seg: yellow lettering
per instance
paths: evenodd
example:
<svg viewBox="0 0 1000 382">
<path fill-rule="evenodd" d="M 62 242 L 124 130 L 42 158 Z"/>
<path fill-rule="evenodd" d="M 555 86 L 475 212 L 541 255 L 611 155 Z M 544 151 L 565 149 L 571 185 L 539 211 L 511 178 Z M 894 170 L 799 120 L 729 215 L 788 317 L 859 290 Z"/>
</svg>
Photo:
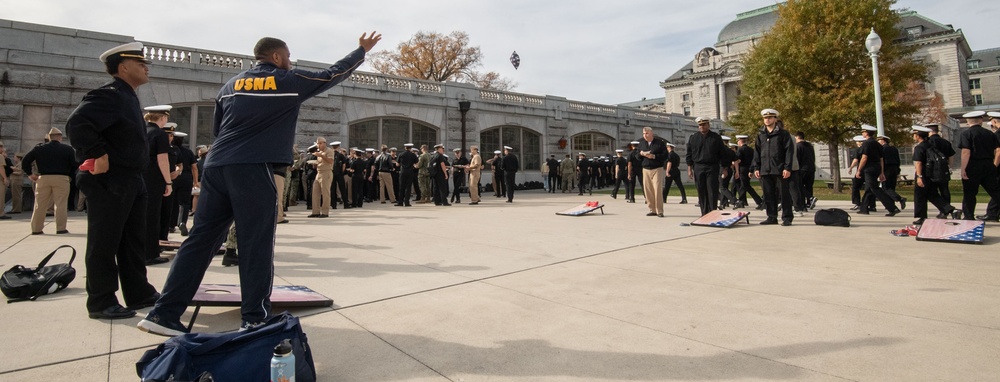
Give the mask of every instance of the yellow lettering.
<svg viewBox="0 0 1000 382">
<path fill-rule="evenodd" d="M 237 79 L 235 83 L 234 88 L 235 91 L 241 91 L 244 83 L 244 79 L 240 78 L 241 79 Z"/>
<path fill-rule="evenodd" d="M 276 85 L 275 80 L 273 76 L 269 76 L 265 78 L 264 90 L 276 90 Z"/>
<path fill-rule="evenodd" d="M 264 86 L 264 78 L 254 78 L 253 81 L 253 90 L 262 90 Z"/>
</svg>

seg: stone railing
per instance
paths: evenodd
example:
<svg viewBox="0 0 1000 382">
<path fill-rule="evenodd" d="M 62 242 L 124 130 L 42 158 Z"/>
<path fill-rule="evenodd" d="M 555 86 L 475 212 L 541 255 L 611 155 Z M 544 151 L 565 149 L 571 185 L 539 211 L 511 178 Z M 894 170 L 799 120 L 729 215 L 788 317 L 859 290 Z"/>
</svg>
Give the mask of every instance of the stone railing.
<svg viewBox="0 0 1000 382">
<path fill-rule="evenodd" d="M 174 63 L 188 63 L 230 69 L 245 69 L 250 67 L 255 61 L 252 57 L 200 50 L 191 48 L 179 47 L 162 44 L 144 42 L 144 53 L 147 58 L 155 63 L 159 62 Z"/>
<path fill-rule="evenodd" d="M 604 105 L 589 103 L 579 102 L 575 102 L 571 101 L 569 104 L 569 109 L 571 110 L 602 114 L 617 114 L 617 108 L 613 106 Z"/>
<path fill-rule="evenodd" d="M 654 112 L 644 111 L 638 111 L 632 114 L 638 118 L 651 119 L 670 120 L 671 116 L 670 114 Z"/>
<path fill-rule="evenodd" d="M 492 90 L 480 90 L 480 99 L 488 101 L 495 101 L 507 103 L 523 103 L 533 105 L 544 105 L 544 98 L 540 97 L 516 93 Z"/>
<path fill-rule="evenodd" d="M 441 84 L 436 82 L 417 80 L 399 77 L 388 76 L 375 73 L 359 72 L 354 72 L 348 80 L 356 85 L 375 87 L 384 87 L 388 89 L 399 90 L 407 90 L 425 93 L 443 93 L 443 88 Z"/>
</svg>

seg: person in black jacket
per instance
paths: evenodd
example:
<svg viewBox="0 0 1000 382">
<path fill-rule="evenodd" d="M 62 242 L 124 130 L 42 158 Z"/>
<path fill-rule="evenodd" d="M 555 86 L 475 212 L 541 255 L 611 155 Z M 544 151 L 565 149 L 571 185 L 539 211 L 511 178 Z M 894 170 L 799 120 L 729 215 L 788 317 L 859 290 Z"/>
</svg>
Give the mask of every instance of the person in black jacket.
<svg viewBox="0 0 1000 382">
<path fill-rule="evenodd" d="M 453 191 L 450 200 L 453 203 L 461 203 L 460 197 L 461 193 L 461 189 L 465 186 L 466 173 L 466 169 L 470 161 L 463 155 L 461 148 L 452 149 L 456 158 L 452 162 L 452 175 Z"/>
<path fill-rule="evenodd" d="M 736 135 L 738 142 L 738 147 L 736 153 L 738 164 L 739 178 L 737 179 L 739 183 L 738 203 L 740 203 L 740 207 L 748 207 L 748 202 L 745 196 L 749 193 L 752 198 L 755 202 L 757 211 L 765 208 L 761 198 L 750 183 L 752 172 L 751 170 L 754 156 L 754 150 L 748 144 L 749 135 Z"/>
<path fill-rule="evenodd" d="M 448 177 L 448 168 L 449 162 L 448 158 L 445 154 L 445 150 L 443 144 L 439 144 L 434 146 L 436 152 L 431 160 L 430 167 L 430 172 L 433 182 L 433 199 L 436 206 L 452 206 L 448 201 L 448 192 L 449 188 L 447 183 Z"/>
<path fill-rule="evenodd" d="M 677 204 L 687 204 L 686 191 L 682 182 L 680 168 L 679 170 L 680 158 L 675 149 L 675 145 L 671 143 L 667 143 L 667 146 L 669 155 L 665 171 L 666 180 L 664 190 L 664 203 L 666 203 L 666 199 L 673 184 L 676 184 L 681 194 L 681 201 Z"/>
<path fill-rule="evenodd" d="M 400 168 L 400 173 L 399 177 L 400 181 L 399 191 L 399 195 L 397 199 L 397 206 L 411 206 L 410 201 L 412 187 L 417 175 L 417 168 L 418 156 L 411 151 L 412 143 L 405 143 L 403 152 L 398 155 L 398 161 Z"/>
<path fill-rule="evenodd" d="M 859 208 L 858 214 L 869 214 L 869 207 L 873 204 L 871 201 L 873 197 L 882 203 L 887 212 L 886 216 L 894 216 L 900 212 L 895 203 L 883 189 L 879 186 L 880 182 L 885 180 L 884 163 L 884 156 L 882 147 L 873 137 L 876 128 L 865 125 L 862 130 L 862 136 L 866 139 L 860 148 L 861 156 L 858 167 L 858 171 L 854 177 L 864 178 L 865 188 L 865 195 Z"/>
<path fill-rule="evenodd" d="M 135 316 L 135 310 L 153 305 L 160 296 L 148 281 L 143 257 L 147 195 L 142 176 L 149 160 L 144 121 L 135 89 L 148 82 L 148 69 L 141 43 L 133 42 L 110 49 L 101 55 L 100 60 L 105 64 L 107 73 L 114 77 L 113 81 L 87 93 L 67 121 L 66 129 L 79 161 L 93 160 L 93 169 L 79 172 L 76 181 L 79 188 L 88 198 L 86 263 L 85 274 L 88 316 L 95 319 L 120 319 Z M 122 306 L 116 296 L 120 279 L 123 298 L 128 308 Z"/>
<path fill-rule="evenodd" d="M 949 163 L 952 163 L 952 158 L 956 153 L 956 152 L 951 142 L 941 136 L 939 132 L 939 124 L 933 123 L 924 125 L 932 131 L 929 134 L 928 142 L 948 158 Z M 936 184 L 944 201 L 951 204 L 951 196 L 949 184 L 950 182 L 950 178 L 948 182 L 940 182 Z M 938 215 L 938 218 L 945 218 L 945 215 Z"/>
<path fill-rule="evenodd" d="M 617 199 L 618 192 L 622 183 L 624 183 L 627 190 L 630 187 L 628 181 L 628 171 L 627 169 L 628 163 L 627 159 L 623 156 L 624 149 L 616 149 L 616 156 L 612 162 L 613 168 L 614 184 L 614 188 L 612 192 L 612 198 Z"/>
<path fill-rule="evenodd" d="M 940 214 L 949 215 L 954 219 L 960 219 L 961 211 L 952 206 L 943 199 L 939 193 L 939 189 L 926 171 L 926 163 L 931 159 L 928 154 L 935 147 L 928 141 L 930 129 L 922 126 L 912 126 L 912 137 L 917 144 L 914 147 L 912 157 L 915 169 L 914 198 L 914 225 L 921 225 L 927 217 L 928 201 L 938 209 Z"/>
<path fill-rule="evenodd" d="M 885 179 L 881 184 L 882 188 L 892 200 L 900 204 L 900 209 L 905 209 L 906 203 L 906 198 L 901 197 L 896 191 L 897 180 L 901 171 L 901 163 L 899 152 L 897 148 L 891 145 L 890 137 L 886 136 L 879 136 L 877 139 L 878 143 L 882 146 L 884 158 L 884 165 Z"/>
<path fill-rule="evenodd" d="M 506 191 L 507 199 L 507 203 L 512 203 L 514 192 L 516 185 L 515 176 L 520 167 L 519 161 L 516 155 L 512 154 L 513 148 L 509 146 L 504 146 L 504 156 L 502 162 L 504 174 L 504 184 Z"/>
<path fill-rule="evenodd" d="M 578 195 L 583 195 L 584 190 L 588 189 L 590 182 L 590 176 L 592 172 L 592 162 L 586 158 L 586 153 L 579 153 L 579 158 L 576 165 L 578 184 Z M 590 189 L 590 193 L 592 196 L 592 189 Z"/>
<path fill-rule="evenodd" d="M 666 160 L 668 159 L 667 142 L 663 139 L 655 136 L 652 127 L 643 127 L 643 138 L 640 142 L 638 148 L 640 157 L 642 158 L 643 189 L 649 211 L 646 216 L 654 216 L 663 217 L 663 190 L 665 183 L 665 174 Z"/>
<path fill-rule="evenodd" d="M 49 139 L 47 143 L 36 146 L 24 156 L 21 165 L 23 171 L 35 185 L 35 202 L 30 224 L 32 236 L 42 234 L 46 214 L 49 208 L 53 208 L 57 230 L 56 234 L 68 234 L 67 226 L 68 212 L 68 198 L 70 194 L 70 181 L 77 168 L 76 154 L 72 147 L 62 143 L 63 132 L 56 128 L 52 128 L 47 135 Z M 33 173 L 32 168 L 33 164 L 37 165 L 38 173 Z"/>
<path fill-rule="evenodd" d="M 793 218 L 793 207 L 789 188 L 791 175 L 794 143 L 789 133 L 778 125 L 778 112 L 773 109 L 765 109 L 760 112 L 763 119 L 764 125 L 759 131 L 756 138 L 756 148 L 752 165 L 752 169 L 755 177 L 761 180 L 766 208 L 767 218 L 759 224 L 765 225 L 778 224 L 778 198 L 781 198 L 781 225 L 786 226 L 791 225 Z"/>
<path fill-rule="evenodd" d="M 816 204 L 817 200 L 813 195 L 813 187 L 815 180 L 815 173 L 816 169 L 815 158 L 815 151 L 812 143 L 805 140 L 805 135 L 801 130 L 795 134 L 796 146 L 796 153 L 799 164 L 799 175 L 801 194 L 804 200 L 806 206 L 810 209 L 814 209 Z"/>
<path fill-rule="evenodd" d="M 959 134 L 958 144 L 961 154 L 961 175 L 963 190 L 963 200 L 962 205 L 963 215 L 966 220 L 972 220 L 979 219 L 993 221 L 1000 221 L 1000 216 L 975 215 L 975 210 L 979 188 L 981 187 L 995 200 L 1000 198 L 1000 186 L 997 179 L 997 168 L 1000 164 L 1000 154 L 997 150 L 1000 145 L 1000 139 L 992 132 L 981 126 L 985 112 L 981 111 L 975 111 L 964 114 L 968 127 Z"/>
<path fill-rule="evenodd" d="M 628 163 L 629 181 L 630 187 L 626 193 L 626 197 L 630 203 L 635 203 L 635 186 L 638 185 L 642 188 L 642 175 L 641 170 L 642 158 L 639 154 L 638 145 L 639 147 L 639 141 L 631 141 L 629 146 Z"/>
<path fill-rule="evenodd" d="M 731 163 L 729 151 L 720 135 L 711 131 L 709 118 L 699 117 L 695 120 L 698 125 L 698 131 L 690 136 L 687 143 L 686 162 L 688 166 L 688 177 L 694 179 L 696 183 L 701 214 L 704 215 L 718 208 L 720 183 L 720 171 L 724 171 L 722 175 L 728 176 L 727 170 Z"/>
<path fill-rule="evenodd" d="M 555 155 L 550 155 L 550 158 L 546 160 L 546 164 L 548 169 L 548 175 L 547 179 L 548 185 L 548 193 L 554 193 L 557 186 L 561 183 L 559 179 L 559 161 L 555 159 Z"/>
</svg>

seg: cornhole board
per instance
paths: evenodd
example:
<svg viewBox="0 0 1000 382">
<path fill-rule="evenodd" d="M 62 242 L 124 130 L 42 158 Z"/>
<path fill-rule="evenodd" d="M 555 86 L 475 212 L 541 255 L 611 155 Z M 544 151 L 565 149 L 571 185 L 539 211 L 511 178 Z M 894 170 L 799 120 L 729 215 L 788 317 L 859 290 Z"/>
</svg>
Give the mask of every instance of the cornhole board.
<svg viewBox="0 0 1000 382">
<path fill-rule="evenodd" d="M 749 224 L 749 212 L 739 211 L 734 211 L 714 210 L 702 216 L 690 224 L 692 225 L 725 228 L 730 227 L 745 219 L 747 224 Z"/>
<path fill-rule="evenodd" d="M 599 203 L 595 206 L 591 206 L 585 203 L 560 212 L 556 212 L 557 215 L 572 216 L 581 216 L 585 214 L 589 213 L 595 210 L 600 209 L 603 216 L 604 213 L 603 208 L 605 204 Z"/>
<path fill-rule="evenodd" d="M 925 241 L 938 241 L 973 244 L 982 244 L 984 237 L 985 221 L 969 220 L 933 219 L 927 219 L 923 223 L 917 233 L 916 240 Z"/>
<path fill-rule="evenodd" d="M 182 242 L 178 241 L 171 241 L 159 240 L 159 244 L 162 251 L 175 252 L 181 247 Z M 224 254 L 226 249 L 225 250 L 225 246 L 222 246 L 217 253 L 220 254 Z"/>
<path fill-rule="evenodd" d="M 333 305 L 333 300 L 304 286 L 286 285 L 274 285 L 270 297 L 272 308 L 317 307 L 329 307 Z M 195 307 L 191 320 L 187 328 L 190 332 L 202 306 L 221 306 L 240 307 L 242 302 L 240 286 L 229 284 L 201 284 L 192 301 Z"/>
</svg>

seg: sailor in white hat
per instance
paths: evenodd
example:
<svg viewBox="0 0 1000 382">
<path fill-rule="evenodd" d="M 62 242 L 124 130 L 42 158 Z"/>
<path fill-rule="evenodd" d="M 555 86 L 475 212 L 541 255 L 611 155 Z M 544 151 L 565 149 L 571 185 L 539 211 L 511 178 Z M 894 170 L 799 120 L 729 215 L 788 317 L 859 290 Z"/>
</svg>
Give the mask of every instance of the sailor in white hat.
<svg viewBox="0 0 1000 382">
<path fill-rule="evenodd" d="M 947 157 L 936 148 L 928 139 L 932 129 L 922 126 L 911 126 L 912 137 L 916 143 L 913 149 L 913 160 L 916 180 L 914 190 L 914 225 L 922 225 L 928 216 L 928 201 L 939 210 L 939 216 L 949 216 L 953 219 L 961 219 L 961 211 L 950 205 L 950 202 L 944 199 L 940 192 L 941 177 L 947 175 L 932 175 L 936 168 L 948 171 Z M 947 183 L 946 179 L 943 183 Z"/>
<path fill-rule="evenodd" d="M 495 156 L 485 161 L 492 166 L 492 172 L 491 185 L 493 189 L 495 197 L 499 198 L 506 195 L 506 192 L 503 186 L 504 178 L 504 174 L 502 166 L 502 150 L 496 150 L 492 152 Z"/>
<path fill-rule="evenodd" d="M 986 111 L 974 111 L 962 115 L 966 120 L 968 127 L 960 132 L 957 144 L 961 155 L 961 176 L 963 188 L 963 201 L 962 205 L 963 215 L 967 220 L 977 219 L 991 221 L 1000 221 L 1000 186 L 997 177 L 997 164 L 1000 164 L 1000 156 L 997 152 L 1000 145 L 997 135 L 983 127 L 982 124 Z M 977 196 L 981 186 L 991 197 L 991 203 L 988 207 L 985 215 L 975 215 L 975 209 L 977 202 Z"/>
<path fill-rule="evenodd" d="M 719 134 L 712 131 L 708 118 L 698 118 L 698 131 L 690 135 L 687 141 L 686 162 L 688 166 L 688 179 L 694 179 L 696 185 L 700 211 L 701 216 L 719 208 L 720 196 L 720 176 L 729 179 L 728 167 L 731 163 L 730 157 L 725 138 Z M 665 200 L 669 191 L 669 186 L 663 196 Z M 674 180 L 668 178 L 668 182 Z"/>
<path fill-rule="evenodd" d="M 512 203 L 515 189 L 516 187 L 516 179 L 515 177 L 520 168 L 519 160 L 517 156 L 513 153 L 514 149 L 509 146 L 503 146 L 504 151 L 504 155 L 501 162 L 503 167 L 504 175 L 504 185 L 507 198 L 507 203 Z"/>
<path fill-rule="evenodd" d="M 737 147 L 736 151 L 737 163 L 736 170 L 738 174 L 737 182 L 738 190 L 736 194 L 737 203 L 736 208 L 748 207 L 748 202 L 745 196 L 749 193 L 752 199 L 755 201 L 756 209 L 761 210 L 765 208 L 761 197 L 752 186 L 750 182 L 752 175 L 751 167 L 754 154 L 754 150 L 747 144 L 749 139 L 748 135 L 739 134 L 735 136 L 737 140 Z"/>
<path fill-rule="evenodd" d="M 447 168 L 449 164 L 449 160 L 445 153 L 445 147 L 442 143 L 434 146 L 436 152 L 431 160 L 430 167 L 430 174 L 432 182 L 434 182 L 432 193 L 433 200 L 436 206 L 451 206 L 448 200 L 448 195 L 449 187 L 447 182 L 449 178 Z"/>
<path fill-rule="evenodd" d="M 885 216 L 892 217 L 902 210 L 896 207 L 894 198 L 880 185 L 886 180 L 885 161 L 885 155 L 883 147 L 875 138 L 877 128 L 863 124 L 861 133 L 865 139 L 861 144 L 859 151 L 858 170 L 855 175 L 855 179 L 863 179 L 865 193 L 858 208 L 858 214 L 869 214 L 876 198 L 882 204 L 887 212 Z"/>
<path fill-rule="evenodd" d="M 767 216 L 760 224 L 765 225 L 779 224 L 778 217 L 780 196 L 781 226 L 791 225 L 794 215 L 793 204 L 790 191 L 793 166 L 792 159 L 794 155 L 794 141 L 778 120 L 779 112 L 774 109 L 764 109 L 760 112 L 764 125 L 756 137 L 756 149 L 759 154 L 759 159 L 755 156 L 754 166 L 754 175 L 761 180 Z"/>
</svg>

